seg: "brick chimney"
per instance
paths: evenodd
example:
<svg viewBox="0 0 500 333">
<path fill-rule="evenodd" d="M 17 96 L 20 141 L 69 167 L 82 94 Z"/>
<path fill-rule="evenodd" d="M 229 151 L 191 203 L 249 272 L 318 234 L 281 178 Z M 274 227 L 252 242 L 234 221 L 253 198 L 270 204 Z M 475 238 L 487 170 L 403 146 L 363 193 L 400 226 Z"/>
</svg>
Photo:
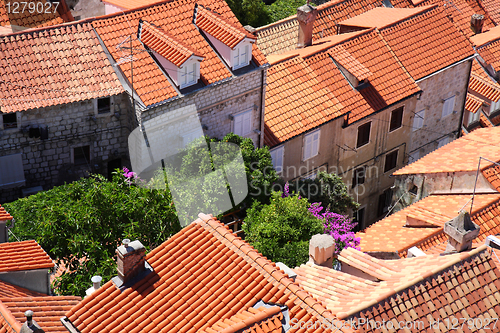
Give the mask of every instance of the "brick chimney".
<svg viewBox="0 0 500 333">
<path fill-rule="evenodd" d="M 472 31 L 475 33 L 473 34 L 478 34 L 482 32 L 482 30 L 484 22 L 484 16 L 480 14 L 473 14 L 471 17 L 471 23 L 470 23 Z"/>
<path fill-rule="evenodd" d="M 131 280 L 139 274 L 145 271 L 145 249 L 141 242 L 137 240 L 132 242 L 128 239 L 124 239 L 121 246 L 120 245 L 116 251 L 117 255 L 117 265 L 118 277 L 125 283 Z"/>
<path fill-rule="evenodd" d="M 312 37 L 314 22 L 317 15 L 317 9 L 308 3 L 297 9 L 297 17 L 299 24 L 298 43 L 297 48 L 303 48 L 307 46 L 312 46 Z"/>
<path fill-rule="evenodd" d="M 314 264 L 325 267 L 332 268 L 335 248 L 335 242 L 333 237 L 329 235 L 325 234 L 316 234 L 311 238 L 309 246 L 309 260 L 314 262 Z"/>
<path fill-rule="evenodd" d="M 465 212 L 461 212 L 458 216 L 451 220 L 445 223 L 444 228 L 444 232 L 448 237 L 448 243 L 446 248 L 445 253 L 452 253 L 466 251 L 471 249 L 472 245 L 472 240 L 478 236 L 480 229 L 480 227 L 471 221 L 469 213 Z"/>
</svg>

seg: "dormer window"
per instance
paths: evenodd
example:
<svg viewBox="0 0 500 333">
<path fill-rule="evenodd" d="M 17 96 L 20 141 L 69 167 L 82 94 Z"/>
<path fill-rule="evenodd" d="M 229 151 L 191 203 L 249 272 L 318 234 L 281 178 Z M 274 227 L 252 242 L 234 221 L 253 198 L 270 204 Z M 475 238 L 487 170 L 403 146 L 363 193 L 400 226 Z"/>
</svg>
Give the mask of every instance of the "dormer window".
<svg viewBox="0 0 500 333">
<path fill-rule="evenodd" d="M 222 16 L 196 3 L 193 21 L 217 52 L 224 60 L 232 70 L 235 70 L 249 65 L 252 57 L 252 43 L 256 43 L 256 37 L 251 34 L 244 29 L 236 26 L 227 20 Z"/>
<path fill-rule="evenodd" d="M 333 56 L 330 57 L 334 63 L 352 87 L 354 89 L 360 90 L 364 88 L 368 85 L 369 81 L 369 77 L 373 75 L 373 73 L 355 58 L 346 50 L 341 46 L 339 46 L 333 49 Z"/>
<path fill-rule="evenodd" d="M 177 86 L 181 89 L 197 84 L 200 78 L 200 62 L 204 59 L 199 52 L 192 49 L 168 33 L 150 23 L 140 20 L 138 36 L 142 43 L 150 50 L 153 57 L 159 66 L 172 80 Z"/>
<path fill-rule="evenodd" d="M 233 52 L 233 56 L 232 67 L 234 69 L 236 69 L 249 65 L 250 59 L 250 53 L 251 47 L 249 44 L 245 44 L 235 48 L 232 52 Z"/>
</svg>

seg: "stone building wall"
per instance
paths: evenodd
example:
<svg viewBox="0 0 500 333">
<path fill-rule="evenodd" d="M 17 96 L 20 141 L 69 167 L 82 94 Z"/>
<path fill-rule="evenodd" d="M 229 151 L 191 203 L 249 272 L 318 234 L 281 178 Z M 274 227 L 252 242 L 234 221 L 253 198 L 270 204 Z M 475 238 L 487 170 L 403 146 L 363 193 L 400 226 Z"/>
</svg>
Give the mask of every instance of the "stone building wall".
<svg viewBox="0 0 500 333">
<path fill-rule="evenodd" d="M 423 127 L 412 131 L 411 142 L 409 149 L 409 155 L 413 154 L 418 151 L 420 158 L 438 148 L 438 141 L 446 137 L 450 142 L 457 137 L 457 132 L 460 126 L 460 122 L 464 108 L 465 97 L 467 92 L 468 80 L 470 71 L 471 61 L 467 61 L 438 73 L 417 83 L 423 92 L 420 98 L 417 102 L 415 113 L 425 109 L 425 118 Z M 443 101 L 451 96 L 455 96 L 454 112 L 442 119 Z"/>
<path fill-rule="evenodd" d="M 4 129 L 0 116 L 0 157 L 3 156 L 22 153 L 22 158 L 25 180 L 25 186 L 12 188 L 0 188 L 0 202 L 9 202 L 20 197 L 24 188 L 42 186 L 43 190 L 47 190 L 55 186 L 81 178 L 90 172 L 108 175 L 108 162 L 113 161 L 120 164 L 127 164 L 128 155 L 127 140 L 128 135 L 132 129 L 128 115 L 130 108 L 129 97 L 125 94 L 112 96 L 112 104 L 110 113 L 97 114 L 97 100 L 89 100 L 62 105 L 25 111 L 18 113 L 18 127 L 14 129 Z M 74 165 L 74 148 L 90 145 L 90 162 Z M 27 126 L 34 127 L 48 127 L 48 138 L 44 140 L 40 137 L 31 137 Z"/>
</svg>

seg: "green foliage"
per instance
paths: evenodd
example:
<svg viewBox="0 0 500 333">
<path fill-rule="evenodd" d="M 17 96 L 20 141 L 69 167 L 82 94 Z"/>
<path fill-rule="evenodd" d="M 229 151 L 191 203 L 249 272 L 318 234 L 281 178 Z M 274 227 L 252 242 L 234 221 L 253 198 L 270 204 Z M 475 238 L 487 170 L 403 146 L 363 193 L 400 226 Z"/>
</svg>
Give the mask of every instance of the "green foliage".
<svg viewBox="0 0 500 333">
<path fill-rule="evenodd" d="M 306 4 L 306 0 L 277 0 L 272 4 L 267 7 L 269 15 L 271 22 L 275 22 L 296 14 L 297 12 L 297 8 Z"/>
<path fill-rule="evenodd" d="M 110 183 L 104 177 L 97 175 L 55 188 L 5 205 L 5 208 L 17 219 L 13 233 L 22 240 L 35 239 L 59 263 L 63 263 L 72 273 L 64 274 L 55 282 L 54 289 L 61 294 L 84 295 L 86 289 L 91 286 L 90 278 L 94 275 L 101 275 L 105 281 L 116 275 L 115 250 L 123 238 L 138 239 L 148 248 L 153 248 L 181 229 L 168 190 L 152 190 L 130 185 L 120 171 Z"/>
<path fill-rule="evenodd" d="M 273 192 L 271 197 L 270 204 L 267 205 L 257 202 L 247 212 L 247 216 L 243 225 L 243 229 L 246 235 L 246 240 L 250 242 L 258 251 L 271 260 L 275 262 L 280 261 L 293 268 L 308 261 L 308 246 L 310 238 L 315 234 L 322 233 L 323 229 L 321 221 L 312 214 L 308 209 L 310 205 L 307 199 L 301 198 L 297 195 L 293 195 L 286 197 L 282 197 L 280 192 Z"/>
<path fill-rule="evenodd" d="M 314 180 L 307 179 L 294 181 L 289 183 L 291 192 L 295 192 L 308 199 L 310 203 L 320 202 L 322 207 L 328 208 L 330 212 L 341 214 L 345 214 L 348 213 L 349 209 L 356 210 L 359 208 L 359 204 L 348 194 L 348 190 L 341 177 L 334 173 L 330 174 L 322 171 L 319 172 Z"/>
<path fill-rule="evenodd" d="M 240 22 L 243 26 L 248 25 L 254 27 L 258 27 L 271 23 L 267 8 L 262 0 L 228 0 L 227 2 L 229 6 Z"/>
</svg>

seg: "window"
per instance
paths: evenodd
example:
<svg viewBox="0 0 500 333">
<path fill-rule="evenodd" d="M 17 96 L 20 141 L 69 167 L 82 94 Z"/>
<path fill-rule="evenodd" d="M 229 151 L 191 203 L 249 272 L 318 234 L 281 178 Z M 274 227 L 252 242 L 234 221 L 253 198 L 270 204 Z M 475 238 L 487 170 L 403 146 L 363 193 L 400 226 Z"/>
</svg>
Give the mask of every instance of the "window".
<svg viewBox="0 0 500 333">
<path fill-rule="evenodd" d="M 97 104 L 98 114 L 100 114 L 109 113 L 111 110 L 111 98 L 109 97 L 105 97 L 107 98 L 100 98 L 97 100 Z"/>
<path fill-rule="evenodd" d="M 415 115 L 413 123 L 413 131 L 414 131 L 423 127 L 424 123 L 425 115 L 425 110 L 422 110 L 416 113 L 415 114 Z"/>
<path fill-rule="evenodd" d="M 183 88 L 197 83 L 197 63 L 189 63 L 180 68 L 179 81 L 180 88 Z"/>
<path fill-rule="evenodd" d="M 449 142 L 449 138 L 447 137 L 444 138 L 439 140 L 438 143 L 437 149 L 438 149 L 445 145 Z"/>
<path fill-rule="evenodd" d="M 353 213 L 353 222 L 357 223 L 357 224 L 353 230 L 355 232 L 362 230 L 364 223 L 365 207 L 358 209 L 357 211 Z"/>
<path fill-rule="evenodd" d="M 281 173 L 283 169 L 283 162 L 284 148 L 282 145 L 281 147 L 275 148 L 270 151 L 271 156 L 272 160 L 273 166 L 277 173 Z"/>
<path fill-rule="evenodd" d="M 365 145 L 369 143 L 370 136 L 371 122 L 369 122 L 359 126 L 358 129 L 357 141 L 356 148 L 358 148 Z"/>
<path fill-rule="evenodd" d="M 3 114 L 3 125 L 4 129 L 18 128 L 17 127 L 17 115 L 14 111 L 13 113 Z"/>
<path fill-rule="evenodd" d="M 73 161 L 75 165 L 78 165 L 90 163 L 90 146 L 86 145 L 88 146 L 77 147 L 73 148 Z"/>
<path fill-rule="evenodd" d="M 499 101 L 496 102 L 492 101 L 491 103 L 490 110 L 490 114 L 494 114 L 493 113 L 500 110 L 500 98 Z"/>
<path fill-rule="evenodd" d="M 479 121 L 480 115 L 481 110 L 477 110 L 475 113 L 469 112 L 469 118 L 468 125 L 470 125 L 474 123 Z"/>
<path fill-rule="evenodd" d="M 306 135 L 305 135 L 304 139 L 303 158 L 304 161 L 317 155 L 318 155 L 319 146 L 320 130 L 317 130 L 313 132 Z"/>
<path fill-rule="evenodd" d="M 358 168 L 353 171 L 353 175 L 352 188 L 354 188 L 358 185 L 363 184 L 365 181 L 365 176 L 366 170 L 364 166 L 359 168 Z"/>
<path fill-rule="evenodd" d="M 0 188 L 5 188 L 16 187 L 25 185 L 24 170 L 22 160 L 22 154 L 14 154 L 0 157 Z"/>
<path fill-rule="evenodd" d="M 402 126 L 403 112 L 403 107 L 401 107 L 397 109 L 392 111 L 391 116 L 390 127 L 389 132 L 391 132 L 401 127 Z"/>
<path fill-rule="evenodd" d="M 388 188 L 390 189 L 385 190 L 379 197 L 378 208 L 378 217 L 380 217 L 388 213 L 389 211 L 392 200 L 392 189 Z"/>
<path fill-rule="evenodd" d="M 247 135 L 251 133 L 252 125 L 252 111 L 248 111 L 234 116 L 234 126 L 233 133 L 239 135 L 239 136 L 243 136 Z"/>
<path fill-rule="evenodd" d="M 233 52 L 233 69 L 235 69 L 243 67 L 249 64 L 250 47 L 247 43 L 247 45 L 241 46 L 236 48 Z"/>
<path fill-rule="evenodd" d="M 396 150 L 392 152 L 387 154 L 385 160 L 384 173 L 396 168 L 397 164 L 398 152 L 398 150 Z"/>
<path fill-rule="evenodd" d="M 455 96 L 452 96 L 444 101 L 442 113 L 442 118 L 443 118 L 453 113 L 454 106 L 455 102 Z"/>
</svg>

